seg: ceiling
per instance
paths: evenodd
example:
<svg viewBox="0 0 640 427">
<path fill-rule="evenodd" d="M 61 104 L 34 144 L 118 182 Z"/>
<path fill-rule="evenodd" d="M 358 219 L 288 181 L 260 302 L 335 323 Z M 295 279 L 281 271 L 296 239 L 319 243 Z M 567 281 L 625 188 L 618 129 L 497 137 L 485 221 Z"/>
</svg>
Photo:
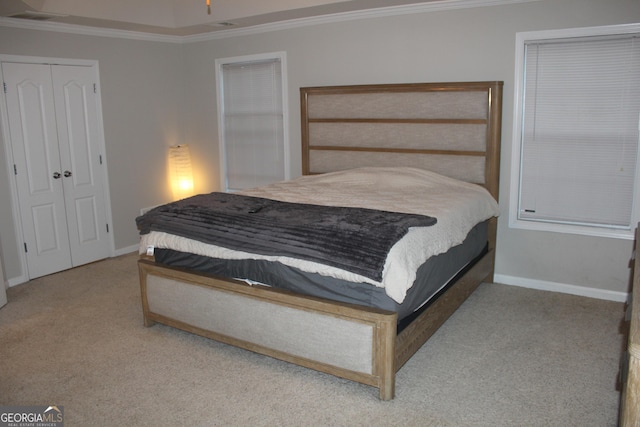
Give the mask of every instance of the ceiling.
<svg viewBox="0 0 640 427">
<path fill-rule="evenodd" d="M 36 21 L 45 21 L 109 29 L 132 31 L 163 35 L 186 36 L 208 33 L 233 28 L 241 28 L 305 18 L 317 17 L 340 13 L 353 12 L 437 1 L 441 3 L 450 0 L 211 0 L 211 14 L 207 12 L 206 0 L 0 0 L 0 17 Z"/>
</svg>

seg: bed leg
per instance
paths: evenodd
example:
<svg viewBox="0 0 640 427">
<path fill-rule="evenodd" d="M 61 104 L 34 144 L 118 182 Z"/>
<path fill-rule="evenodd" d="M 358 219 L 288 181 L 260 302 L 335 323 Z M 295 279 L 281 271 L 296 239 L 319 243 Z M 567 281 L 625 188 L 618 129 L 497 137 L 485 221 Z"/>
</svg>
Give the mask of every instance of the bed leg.
<svg viewBox="0 0 640 427">
<path fill-rule="evenodd" d="M 386 401 L 394 399 L 395 393 L 395 375 L 392 375 L 391 378 L 385 379 L 382 380 L 380 385 L 379 392 L 379 396 L 380 400 L 386 400 Z"/>
<path fill-rule="evenodd" d="M 155 325 L 156 323 L 155 321 L 150 319 L 146 316 L 144 316 L 144 326 L 147 327 L 151 327 Z"/>
<path fill-rule="evenodd" d="M 398 316 L 394 313 L 387 321 L 380 323 L 378 331 L 380 338 L 378 352 L 378 362 L 377 371 L 379 374 L 379 398 L 382 400 L 392 400 L 395 395 L 395 376 L 396 372 L 395 365 L 396 326 Z"/>
</svg>

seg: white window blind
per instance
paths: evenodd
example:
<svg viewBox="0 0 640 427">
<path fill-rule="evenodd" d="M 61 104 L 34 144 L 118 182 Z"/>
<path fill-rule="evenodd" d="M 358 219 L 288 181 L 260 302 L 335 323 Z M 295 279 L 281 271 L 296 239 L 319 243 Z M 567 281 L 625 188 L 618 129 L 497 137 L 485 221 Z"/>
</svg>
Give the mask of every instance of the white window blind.
<svg viewBox="0 0 640 427">
<path fill-rule="evenodd" d="M 232 191 L 253 187 L 285 179 L 285 146 L 282 71 L 282 65 L 280 57 L 250 61 L 222 63 L 222 117 L 224 153 L 226 189 Z"/>
<path fill-rule="evenodd" d="M 622 35 L 525 42 L 525 55 L 522 111 L 520 185 L 518 219 L 610 228 L 632 228 L 634 197 L 638 190 L 637 172 L 640 107 L 640 41 L 636 35 Z"/>
</svg>

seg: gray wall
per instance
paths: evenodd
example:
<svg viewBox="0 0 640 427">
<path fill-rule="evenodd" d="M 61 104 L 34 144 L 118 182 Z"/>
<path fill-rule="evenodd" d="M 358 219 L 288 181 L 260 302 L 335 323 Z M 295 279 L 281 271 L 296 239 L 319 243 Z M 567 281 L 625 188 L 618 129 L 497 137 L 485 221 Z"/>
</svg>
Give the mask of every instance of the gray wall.
<svg viewBox="0 0 640 427">
<path fill-rule="evenodd" d="M 510 5 L 462 9 L 330 23 L 263 33 L 179 44 L 101 38 L 12 29 L 0 27 L 0 53 L 94 59 L 99 60 L 116 249 L 123 250 L 136 244 L 137 236 L 133 220 L 140 208 L 166 201 L 170 196 L 166 187 L 164 156 L 168 145 L 179 142 L 190 143 L 194 162 L 197 192 L 211 191 L 219 189 L 215 71 L 215 58 L 281 51 L 287 52 L 288 70 L 292 174 L 300 174 L 300 147 L 299 87 L 306 86 L 349 84 L 481 80 L 503 80 L 505 84 L 504 99 L 501 198 L 502 214 L 499 221 L 496 268 L 498 276 L 587 287 L 627 293 L 632 241 L 518 230 L 507 227 L 511 169 L 515 32 L 640 22 L 640 2 L 636 0 L 544 0 Z M 7 277 L 18 276 L 16 247 L 3 241 Z M 14 234 L 4 202 L 0 208 L 0 235 Z M 8 198 L 6 183 L 0 184 L 0 201 Z M 0 173 L 6 174 L 3 161 Z"/>
</svg>

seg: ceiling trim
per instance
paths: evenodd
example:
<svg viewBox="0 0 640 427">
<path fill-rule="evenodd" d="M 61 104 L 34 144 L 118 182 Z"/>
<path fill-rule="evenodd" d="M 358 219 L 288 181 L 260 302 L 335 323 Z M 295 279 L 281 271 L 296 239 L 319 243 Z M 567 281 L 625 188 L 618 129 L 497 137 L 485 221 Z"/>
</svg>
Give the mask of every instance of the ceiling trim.
<svg viewBox="0 0 640 427">
<path fill-rule="evenodd" d="M 244 28 L 234 28 L 214 31 L 207 33 L 185 36 L 164 35 L 132 31 L 76 25 L 42 21 L 32 21 L 2 17 L 0 17 L 0 26 L 94 36 L 119 38 L 170 43 L 188 43 L 220 39 L 245 35 L 250 35 L 301 27 L 348 21 L 412 14 L 471 8 L 495 6 L 532 2 L 541 0 L 437 0 L 425 3 L 386 7 L 366 10 L 339 13 L 284 21 L 258 25 Z"/>
<path fill-rule="evenodd" d="M 242 28 L 233 28 L 215 32 L 181 37 L 184 42 L 191 42 L 213 40 L 244 35 L 248 35 L 323 24 L 402 15 L 444 11 L 450 10 L 503 5 L 539 1 L 541 0 L 438 0 L 425 3 L 386 7 L 366 10 L 339 13 L 314 17 L 303 18 Z"/>
<path fill-rule="evenodd" d="M 51 22 L 32 21 L 5 17 L 0 17 L 0 26 L 34 30 L 48 31 L 83 35 L 104 37 L 121 38 L 136 40 L 175 43 L 184 43 L 181 36 L 164 35 L 140 32 L 77 25 Z"/>
</svg>

